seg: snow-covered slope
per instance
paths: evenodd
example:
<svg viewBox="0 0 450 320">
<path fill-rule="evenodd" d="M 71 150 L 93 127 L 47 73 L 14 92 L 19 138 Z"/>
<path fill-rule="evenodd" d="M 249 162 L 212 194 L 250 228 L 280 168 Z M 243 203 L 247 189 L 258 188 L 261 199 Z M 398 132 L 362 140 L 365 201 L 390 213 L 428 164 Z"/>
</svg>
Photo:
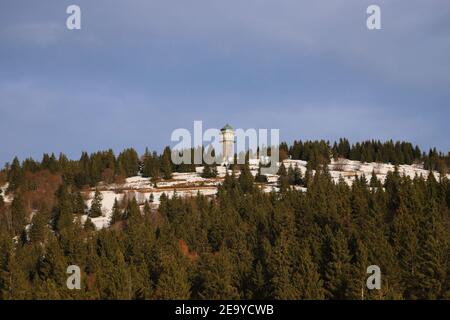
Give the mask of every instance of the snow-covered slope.
<svg viewBox="0 0 450 320">
<path fill-rule="evenodd" d="M 98 230 L 109 226 L 114 200 L 122 201 L 125 197 L 129 199 L 135 198 L 142 209 L 142 207 L 146 200 L 150 200 L 150 195 L 153 195 L 153 201 L 149 204 L 156 209 L 160 203 L 160 198 L 163 193 L 170 198 L 175 194 L 182 197 L 194 196 L 198 193 L 209 196 L 216 195 L 217 187 L 222 181 L 226 173 L 226 168 L 222 166 L 217 166 L 218 177 L 209 179 L 201 177 L 203 167 L 197 167 L 196 172 L 188 173 L 174 173 L 171 180 L 161 180 L 154 183 L 151 179 L 138 176 L 127 178 L 123 184 L 99 184 L 98 188 L 102 195 L 102 216 L 91 219 Z M 329 173 L 336 183 L 342 178 L 347 183 L 351 185 L 355 178 L 364 175 L 369 180 L 373 171 L 381 182 L 385 181 L 387 173 L 395 170 L 395 166 L 391 164 L 375 163 L 364 163 L 344 159 L 332 160 L 329 166 Z M 400 174 L 413 178 L 417 175 L 427 178 L 430 173 L 420 165 L 399 165 L 398 169 Z M 287 167 L 298 167 L 302 174 L 306 173 L 307 161 L 287 159 L 282 162 Z M 266 192 L 278 191 L 277 183 L 278 175 L 267 175 L 268 183 L 261 188 Z M 6 195 L 8 184 L 0 186 L 1 193 L 6 203 L 12 202 L 12 195 Z M 249 163 L 252 174 L 257 175 L 259 163 L 258 159 L 250 159 Z M 93 188 L 85 195 L 87 199 L 86 204 L 89 209 L 94 195 Z M 81 220 L 84 224 L 88 215 L 83 215 Z M 297 190 L 306 191 L 305 188 L 296 186 Z M 439 173 L 434 172 L 436 179 L 440 178 Z M 450 179 L 450 175 L 446 176 Z"/>
<path fill-rule="evenodd" d="M 120 201 L 126 196 L 128 199 L 135 198 L 141 206 L 144 204 L 145 200 L 149 200 L 151 193 L 154 201 L 150 204 L 155 208 L 159 205 L 161 196 L 164 192 L 168 197 L 172 197 L 175 193 L 179 196 L 194 196 L 199 192 L 204 195 L 214 195 L 217 191 L 217 185 L 221 183 L 226 173 L 226 169 L 222 166 L 217 166 L 218 177 L 213 179 L 206 179 L 201 177 L 203 167 L 197 167 L 195 173 L 174 173 L 172 180 L 162 181 L 158 181 L 155 185 L 150 179 L 139 176 L 127 178 L 124 184 L 101 185 L 100 189 L 103 197 L 102 206 L 103 216 L 91 219 L 98 229 L 108 227 L 115 198 Z M 329 173 L 336 183 L 341 178 L 351 185 L 355 178 L 364 175 L 369 180 L 373 171 L 382 182 L 385 180 L 387 173 L 395 170 L 395 166 L 391 164 L 373 163 L 362 163 L 358 161 L 353 161 L 345 159 L 340 159 L 336 160 L 332 160 L 329 166 Z M 419 165 L 400 165 L 398 168 L 400 174 L 412 177 L 421 175 L 427 179 L 429 172 Z M 306 171 L 307 161 L 298 160 L 284 160 L 283 163 L 287 168 L 298 166 L 303 175 Z M 262 188 L 266 192 L 278 191 L 277 183 L 278 175 L 269 175 L 267 184 Z M 259 163 L 258 159 L 251 159 L 249 163 L 252 174 L 256 175 Z M 94 193 L 93 189 L 89 194 L 89 199 L 86 206 L 90 207 Z M 433 172 L 437 180 L 440 176 L 438 172 Z M 304 187 L 295 187 L 299 190 L 306 191 Z M 86 220 L 87 216 L 83 216 L 82 222 Z"/>
<path fill-rule="evenodd" d="M 355 176 L 360 177 L 364 175 L 369 180 L 373 171 L 379 180 L 384 183 L 387 173 L 395 171 L 395 166 L 391 164 L 379 163 L 363 163 L 359 161 L 355 161 L 344 159 L 339 159 L 337 160 L 331 160 L 329 167 L 330 174 L 336 183 L 341 177 L 349 184 L 352 184 Z M 400 175 L 404 175 L 414 179 L 415 175 L 427 178 L 429 174 L 429 171 L 424 169 L 422 165 L 399 165 L 398 170 Z M 293 166 L 293 167 L 298 166 L 304 175 L 305 174 L 307 162 L 299 160 L 285 160 L 283 162 L 286 167 Z M 433 172 L 436 179 L 440 179 L 440 174 L 437 172 Z M 446 176 L 450 179 L 450 174 Z"/>
</svg>

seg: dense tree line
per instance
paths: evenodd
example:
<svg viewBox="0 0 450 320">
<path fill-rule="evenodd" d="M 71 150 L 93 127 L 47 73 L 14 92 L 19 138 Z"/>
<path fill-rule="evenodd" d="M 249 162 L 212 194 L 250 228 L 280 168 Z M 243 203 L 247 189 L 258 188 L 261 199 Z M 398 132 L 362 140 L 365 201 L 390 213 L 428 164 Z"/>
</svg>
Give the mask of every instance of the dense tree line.
<svg viewBox="0 0 450 320">
<path fill-rule="evenodd" d="M 80 212 L 79 191 L 73 181 L 64 179 L 55 194 L 55 205 L 48 208 L 44 202 L 33 216 L 28 231 L 24 230 L 28 213 L 19 189 L 10 208 L 6 209 L 0 201 L 0 299 L 71 299 L 75 298 L 98 299 L 418 299 L 450 299 L 450 236 L 449 231 L 450 185 L 447 179 L 436 180 L 432 174 L 429 179 L 401 177 L 397 171 L 389 174 L 384 184 L 375 178 L 358 178 L 351 187 L 342 181 L 334 183 L 325 167 L 313 176 L 299 177 L 299 183 L 307 187 L 307 192 L 296 191 L 286 182 L 280 193 L 262 193 L 246 165 L 241 165 L 241 175 L 227 174 L 215 198 L 200 195 L 190 198 L 161 196 L 159 210 L 151 209 L 148 198 L 141 209 L 134 198 L 114 205 L 113 222 L 110 228 L 95 232 L 91 223 L 80 224 Z M 66 289 L 66 267 L 72 263 L 82 268 L 82 290 Z M 378 265 L 382 272 L 382 290 L 367 290 L 366 285 L 368 265 Z M 281 167 L 282 177 L 289 179 L 299 176 Z"/>
<path fill-rule="evenodd" d="M 404 164 L 412 164 L 416 161 L 421 160 L 422 156 L 421 149 L 417 146 L 414 147 L 411 143 L 405 142 L 393 142 L 392 140 L 382 143 L 383 142 L 373 140 L 355 144 L 350 146 L 348 139 L 340 139 L 340 141 L 333 144 L 332 151 L 334 157 L 341 157 L 353 160 L 358 160 L 364 162 L 374 162 L 391 163 L 395 165 Z"/>
<path fill-rule="evenodd" d="M 44 154 L 41 162 L 35 160 L 31 158 L 25 159 L 21 164 L 16 156 L 10 164 L 6 164 L 2 172 L 6 176 L 9 183 L 9 191 L 14 191 L 20 187 L 27 188 L 33 188 L 26 179 L 26 175 L 44 171 L 64 177 L 65 180 L 79 188 L 86 186 L 95 186 L 100 182 L 109 183 L 120 182 L 125 178 L 141 174 L 146 177 L 170 179 L 173 171 L 183 171 L 179 166 L 174 166 L 171 161 L 170 154 L 171 152 L 168 146 L 161 155 L 147 150 L 141 158 L 134 149 L 130 148 L 123 151 L 116 157 L 112 150 L 97 152 L 90 154 L 83 152 L 79 160 L 70 160 L 62 153 L 57 159 L 54 154 Z"/>
<path fill-rule="evenodd" d="M 33 174 L 45 170 L 52 174 L 60 175 L 78 187 L 89 186 L 93 187 L 102 181 L 106 183 L 120 182 L 125 178 L 140 174 L 145 177 L 150 177 L 156 180 L 161 178 L 170 180 L 173 172 L 195 172 L 196 165 L 192 163 L 173 164 L 170 157 L 174 151 L 167 146 L 161 154 L 147 150 L 141 157 L 133 148 L 126 149 L 116 156 L 112 150 L 102 151 L 90 154 L 83 152 L 79 160 L 69 160 L 66 155 L 61 153 L 58 158 L 53 154 L 44 154 L 40 162 L 28 157 L 21 163 L 17 157 L 1 171 L 2 175 L 6 176 L 10 191 L 16 190 L 20 185 L 24 186 L 28 183 L 27 174 Z M 315 169 L 329 163 L 332 158 L 343 158 L 365 162 L 391 163 L 395 165 L 406 164 L 423 164 L 425 169 L 448 173 L 450 168 L 450 154 L 445 155 L 434 148 L 427 153 L 421 151 L 419 147 L 407 142 L 398 142 L 388 141 L 383 143 L 375 140 L 362 142 L 351 145 L 347 139 L 341 139 L 332 145 L 327 141 L 295 141 L 290 146 L 286 143 L 281 143 L 279 148 L 281 160 L 289 158 L 308 161 L 308 168 Z M 214 177 L 213 167 L 202 163 L 208 167 L 205 176 Z M 180 151 L 191 153 L 192 161 L 196 150 L 193 148 Z M 239 170 L 239 165 L 233 167 Z M 206 150 L 201 150 L 201 151 L 204 155 Z M 28 184 L 27 188 L 34 188 Z M 212 155 L 215 156 L 214 149 Z"/>
<path fill-rule="evenodd" d="M 0 197 L 0 299 L 179 299 L 183 298 L 210 299 L 450 299 L 450 235 L 449 231 L 450 185 L 446 177 L 437 181 L 431 173 L 430 179 L 401 177 L 397 171 L 389 173 L 383 185 L 375 176 L 358 178 L 351 187 L 342 181 L 335 184 L 328 174 L 326 165 L 332 157 L 347 157 L 354 160 L 391 162 L 399 164 L 423 161 L 426 168 L 445 171 L 449 164 L 449 157 L 433 149 L 427 154 L 407 143 L 391 143 L 365 142 L 351 146 L 345 138 L 332 146 L 327 142 L 295 142 L 292 146 L 280 145 L 280 157 L 308 160 L 308 168 L 304 174 L 296 167 L 280 166 L 278 186 L 281 192 L 263 193 L 259 186 L 268 180 L 260 171 L 254 179 L 247 164 L 231 167 L 241 171 L 239 177 L 234 172 L 226 175 L 216 197 L 197 196 L 190 198 L 161 196 L 159 209 L 152 207 L 152 195 L 141 207 L 134 198 L 114 203 L 111 227 L 97 232 L 90 219 L 101 215 L 101 194 L 96 190 L 91 207 L 87 208 L 81 192 L 85 186 L 96 187 L 100 181 L 111 183 L 138 174 L 155 179 L 170 179 L 173 172 L 195 171 L 195 165 L 174 165 L 170 160 L 171 150 L 167 146 L 161 155 L 147 150 L 141 158 L 134 149 L 126 149 L 116 157 L 112 150 L 82 155 L 79 160 L 70 160 L 64 155 L 44 155 L 41 162 L 26 158 L 22 163 L 16 158 L 0 172 L 0 186 L 9 181 L 9 188 Z M 66 289 L 66 267 L 73 263 L 82 268 L 82 291 Z M 366 267 L 373 264 L 380 266 L 382 273 L 382 290 L 366 289 Z M 214 177 L 217 173 L 214 166 L 206 166 L 203 176 Z M 13 195 L 13 203 L 6 204 L 3 197 Z M 306 192 L 294 190 L 292 186 L 307 187 Z M 83 225 L 80 217 L 85 214 L 89 216 Z"/>
<path fill-rule="evenodd" d="M 434 149 L 430 149 L 428 153 L 422 151 L 418 146 L 414 146 L 408 142 L 394 142 L 391 140 L 384 142 L 373 140 L 352 144 L 345 138 L 331 144 L 327 141 L 294 141 L 290 147 L 285 143 L 280 144 L 280 157 L 283 159 L 290 157 L 294 159 L 307 161 L 311 168 L 315 168 L 329 163 L 331 159 L 343 158 L 365 162 L 369 162 L 390 163 L 394 165 L 409 164 L 407 165 L 423 163 L 425 170 L 435 170 L 444 173 L 450 172 L 450 153 L 446 155 Z"/>
</svg>

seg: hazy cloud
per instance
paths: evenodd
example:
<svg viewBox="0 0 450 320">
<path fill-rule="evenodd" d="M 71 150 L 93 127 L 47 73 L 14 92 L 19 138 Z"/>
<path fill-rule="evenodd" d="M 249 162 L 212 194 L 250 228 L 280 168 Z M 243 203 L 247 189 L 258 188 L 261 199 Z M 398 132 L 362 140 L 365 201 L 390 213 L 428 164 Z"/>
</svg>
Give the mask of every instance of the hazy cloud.
<svg viewBox="0 0 450 320">
<path fill-rule="evenodd" d="M 82 10 L 82 31 L 68 31 L 65 27 L 67 1 L 6 0 L 0 2 L 0 136 L 0 162 L 9 161 L 13 155 L 39 155 L 45 151 L 63 151 L 76 156 L 82 150 L 127 146 L 160 148 L 170 143 L 170 132 L 177 127 L 192 127 L 192 120 L 204 120 L 207 126 L 220 126 L 227 121 L 238 127 L 281 127 L 282 139 L 318 138 L 335 139 L 345 135 L 352 139 L 393 138 L 410 140 L 425 147 L 436 146 L 448 151 L 450 130 L 444 119 L 449 119 L 450 77 L 450 4 L 447 0 L 375 1 L 382 8 L 382 30 L 371 32 L 365 28 L 366 7 L 374 1 L 362 0 L 310 1 L 288 0 L 190 0 L 186 1 L 172 0 L 118 0 L 76 1 Z"/>
</svg>

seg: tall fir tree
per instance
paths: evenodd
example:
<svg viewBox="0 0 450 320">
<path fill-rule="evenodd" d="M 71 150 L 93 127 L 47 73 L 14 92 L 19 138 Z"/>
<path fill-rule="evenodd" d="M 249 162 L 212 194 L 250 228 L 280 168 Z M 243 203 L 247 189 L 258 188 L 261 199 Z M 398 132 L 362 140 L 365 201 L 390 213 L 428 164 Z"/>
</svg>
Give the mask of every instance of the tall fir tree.
<svg viewBox="0 0 450 320">
<path fill-rule="evenodd" d="M 111 216 L 110 225 L 113 225 L 123 219 L 123 214 L 121 210 L 120 209 L 119 204 L 116 197 L 112 208 L 112 212 Z"/>
<path fill-rule="evenodd" d="M 289 179 L 286 168 L 283 163 L 282 163 L 279 168 L 278 173 L 279 177 L 278 179 L 278 183 L 280 190 L 281 193 L 285 193 L 288 189 L 289 191 Z"/>
<path fill-rule="evenodd" d="M 89 217 L 91 218 L 95 218 L 101 216 L 102 216 L 102 203 L 103 197 L 101 193 L 98 189 L 96 189 L 94 195 L 94 197 L 92 201 L 91 206 L 89 213 Z"/>
</svg>

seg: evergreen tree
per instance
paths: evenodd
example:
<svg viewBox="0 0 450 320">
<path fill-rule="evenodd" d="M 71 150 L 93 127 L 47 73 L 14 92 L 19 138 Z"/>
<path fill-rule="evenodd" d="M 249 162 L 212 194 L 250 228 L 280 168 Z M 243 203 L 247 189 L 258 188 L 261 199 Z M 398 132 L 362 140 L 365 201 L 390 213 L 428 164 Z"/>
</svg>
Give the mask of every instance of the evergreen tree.
<svg viewBox="0 0 450 320">
<path fill-rule="evenodd" d="M 149 202 L 146 200 L 144 204 L 144 209 L 143 211 L 145 215 L 147 215 L 151 214 L 151 208 Z"/>
<path fill-rule="evenodd" d="M 205 164 L 204 167 L 203 171 L 201 175 L 204 178 L 213 178 L 217 177 L 217 169 L 215 165 L 213 165 Z"/>
<path fill-rule="evenodd" d="M 293 179 L 293 184 L 296 185 L 303 185 L 303 178 L 302 173 L 300 169 L 296 163 L 294 170 Z"/>
<path fill-rule="evenodd" d="M 398 163 L 423 163 L 427 169 L 446 170 L 444 166 L 450 166 L 450 157 L 432 149 L 426 155 L 409 143 L 368 141 L 351 145 L 343 138 L 331 147 L 328 141 L 297 141 L 290 147 L 283 143 L 280 149 L 286 155 L 309 162 L 303 178 L 299 167 L 280 167 L 280 186 L 285 194 L 257 192 L 248 163 L 249 153 L 245 154 L 246 164 L 234 167 L 242 171 L 238 179 L 235 171 L 228 172 L 214 197 L 201 196 L 187 197 L 161 195 L 157 211 L 145 200 L 142 212 L 135 198 L 124 198 L 125 209 L 115 200 L 111 222 L 125 220 L 114 227 L 97 230 L 89 217 L 82 227 L 80 216 L 86 211 L 81 191 L 83 186 L 135 174 L 140 170 L 155 181 L 163 167 L 163 158 L 170 159 L 170 148 L 160 155 L 146 151 L 141 164 L 134 150 L 124 150 L 117 160 L 111 150 L 82 155 L 79 160 L 69 160 L 64 156 L 44 155 L 42 162 L 28 158 L 21 164 L 17 158 L 0 172 L 0 186 L 10 183 L 10 189 L 0 197 L 0 299 L 311 299 L 448 299 L 450 295 L 449 243 L 448 228 L 449 224 L 450 190 L 448 179 L 442 175 L 438 180 L 433 171 L 428 175 L 411 178 L 401 175 L 398 167 L 387 175 L 383 185 L 373 172 L 369 184 L 364 176 L 356 177 L 350 187 L 342 178 L 336 184 L 327 167 L 330 157 L 354 157 L 358 160 Z M 82 290 L 65 290 L 66 268 L 73 263 L 82 266 Z M 374 263 L 382 269 L 382 286 L 380 290 L 368 290 L 366 268 Z M 97 189 L 93 201 L 101 215 L 101 194 Z M 289 191 L 289 185 L 306 185 L 306 192 Z M 167 162 L 171 172 L 190 170 Z M 33 213 L 30 226 L 26 228 L 28 210 Z M 263 181 L 260 165 L 256 181 Z"/>
<path fill-rule="evenodd" d="M 239 178 L 238 177 L 238 182 L 241 188 L 241 190 L 245 193 L 249 193 L 253 191 L 253 186 L 254 178 L 251 172 L 248 164 L 244 164 L 242 167 Z"/>
<path fill-rule="evenodd" d="M 20 193 L 17 193 L 13 200 L 11 207 L 11 211 L 12 223 L 13 231 L 15 235 L 20 235 L 22 232 L 25 226 L 26 222 L 26 215 L 27 217 L 25 206 L 23 202 L 22 197 Z"/>
<path fill-rule="evenodd" d="M 58 202 L 55 216 L 53 220 L 55 228 L 60 232 L 72 228 L 74 224 L 74 218 L 73 213 L 74 215 L 72 196 L 69 191 L 69 186 L 64 184 L 58 189 L 57 200 Z"/>
<path fill-rule="evenodd" d="M 185 299 L 190 299 L 190 289 L 191 291 L 186 265 L 182 262 L 180 258 L 175 256 L 169 255 L 171 256 L 164 256 L 162 264 L 162 272 L 159 277 L 158 282 L 156 288 L 156 297 L 159 299 L 168 299 L 172 300 Z"/>
<path fill-rule="evenodd" d="M 259 163 L 258 171 L 256 176 L 255 177 L 255 182 L 260 183 L 267 183 L 268 181 L 267 177 L 266 175 L 262 175 L 261 173 L 262 167 L 261 163 Z"/>
<path fill-rule="evenodd" d="M 423 217 L 422 219 L 419 237 L 419 245 L 417 255 L 417 268 L 416 272 L 417 286 L 417 298 L 424 299 L 429 299 L 433 300 L 445 297 L 445 290 L 449 290 L 445 287 L 448 268 L 448 250 L 449 246 L 448 241 L 449 237 L 445 235 L 444 227 L 440 222 L 440 218 L 438 213 L 436 204 L 431 200 L 426 217 Z"/>
<path fill-rule="evenodd" d="M 325 295 L 325 291 L 323 287 L 323 282 L 321 279 L 317 266 L 313 260 L 309 251 L 307 247 L 303 247 L 298 254 L 299 259 L 298 266 L 298 270 L 295 274 L 294 282 L 298 285 L 300 294 L 298 298 L 305 300 L 319 300 L 324 299 Z"/>
<path fill-rule="evenodd" d="M 24 174 L 19 161 L 17 157 L 15 157 L 11 165 L 10 169 L 8 173 L 8 180 L 9 184 L 8 189 L 10 191 L 14 191 L 18 189 L 24 182 Z"/>
<path fill-rule="evenodd" d="M 163 178 L 167 180 L 172 178 L 172 173 L 173 171 L 171 159 L 171 151 L 169 147 L 166 147 L 164 150 L 162 157 L 161 166 L 161 170 L 163 174 Z"/>
<path fill-rule="evenodd" d="M 85 211 L 86 207 L 85 202 L 80 192 L 78 190 L 75 194 L 74 205 L 74 213 L 77 214 L 81 215 L 85 214 Z"/>
<path fill-rule="evenodd" d="M 225 299 L 230 300 L 239 298 L 239 296 L 235 281 L 233 277 L 235 274 L 228 250 L 223 247 L 219 252 L 212 254 L 206 254 L 202 256 L 200 262 L 197 282 L 198 284 L 198 298 L 205 299 Z"/>
<path fill-rule="evenodd" d="M 119 203 L 118 202 L 116 197 L 112 208 L 112 211 L 110 225 L 114 225 L 117 222 L 123 219 L 123 215 L 119 207 Z"/>
<path fill-rule="evenodd" d="M 29 279 L 20 258 L 14 250 L 12 243 L 9 239 L 4 239 L 0 242 L 3 255 L 0 255 L 1 268 L 0 271 L 0 298 L 3 300 L 11 299 L 9 300 L 17 300 L 32 299 L 32 291 L 30 285 Z"/>
<path fill-rule="evenodd" d="M 395 216 L 393 224 L 393 235 L 394 247 L 396 251 L 400 268 L 400 281 L 405 293 L 405 298 L 409 299 L 414 297 L 415 285 L 416 280 L 415 277 L 417 266 L 417 260 L 418 240 L 416 232 L 416 221 L 404 204 L 402 203 Z"/>
<path fill-rule="evenodd" d="M 103 197 L 101 193 L 98 189 L 96 189 L 89 213 L 89 217 L 93 218 L 97 217 L 102 216 L 102 203 Z"/>
<path fill-rule="evenodd" d="M 95 231 L 96 229 L 95 225 L 89 217 L 88 216 L 84 224 L 84 230 L 89 231 Z"/>
<path fill-rule="evenodd" d="M 327 242 L 325 274 L 325 281 L 324 285 L 327 292 L 328 297 L 335 299 L 347 299 L 351 268 L 351 258 L 346 237 L 340 229 L 334 234 L 328 226 L 325 229 L 327 237 Z"/>
<path fill-rule="evenodd" d="M 49 229 L 48 228 L 48 222 L 47 217 L 48 217 L 45 213 L 41 212 L 37 212 L 33 216 L 29 233 L 29 237 L 31 242 L 34 243 L 41 243 L 41 244 L 45 243 L 47 238 Z"/>
<path fill-rule="evenodd" d="M 296 275 L 296 270 L 298 266 L 298 261 L 296 261 L 296 253 L 295 224 L 293 211 L 284 205 L 280 205 L 274 208 L 274 219 L 272 227 L 274 231 L 274 245 L 269 252 L 268 269 L 270 276 L 270 283 L 273 299 L 280 299 L 291 300 L 300 298 L 302 294 L 300 290 L 301 283 L 292 280 Z M 297 278 L 302 278 L 298 274 Z"/>
<path fill-rule="evenodd" d="M 141 213 L 139 207 L 135 198 L 133 197 L 131 201 L 129 201 L 125 212 L 125 218 L 129 220 L 140 221 L 141 215 Z"/>
<path fill-rule="evenodd" d="M 64 255 L 64 253 L 61 247 L 56 238 L 52 237 L 49 242 L 46 248 L 45 252 L 40 258 L 38 262 L 37 271 L 38 275 L 41 280 L 53 280 L 60 288 L 64 288 L 66 278 L 66 272 L 67 264 Z"/>
<path fill-rule="evenodd" d="M 380 181 L 378 179 L 374 170 L 373 169 L 369 185 L 371 186 L 369 187 L 376 188 L 381 187 Z"/>
<path fill-rule="evenodd" d="M 286 169 L 283 163 L 282 163 L 279 168 L 278 175 L 279 175 L 278 184 L 280 188 L 280 192 L 283 193 L 285 193 L 289 188 L 289 177 L 288 177 Z"/>
<path fill-rule="evenodd" d="M 136 176 L 138 173 L 140 168 L 139 167 L 139 158 L 137 153 L 134 149 L 130 148 L 129 148 L 120 153 L 117 160 L 118 162 L 118 166 L 119 172 L 123 174 L 127 177 Z"/>
<path fill-rule="evenodd" d="M 289 185 L 294 185 L 295 183 L 294 170 L 292 166 L 289 166 L 287 170 L 287 174 L 288 180 Z"/>
</svg>

